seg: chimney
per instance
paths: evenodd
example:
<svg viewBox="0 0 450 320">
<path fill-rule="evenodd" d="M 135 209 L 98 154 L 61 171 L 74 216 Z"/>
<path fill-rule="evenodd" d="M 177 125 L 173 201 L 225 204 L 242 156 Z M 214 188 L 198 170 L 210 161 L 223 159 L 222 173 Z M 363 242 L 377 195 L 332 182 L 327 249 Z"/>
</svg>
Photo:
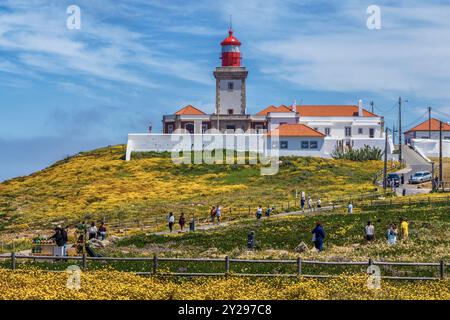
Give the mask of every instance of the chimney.
<svg viewBox="0 0 450 320">
<path fill-rule="evenodd" d="M 363 116 L 363 103 L 361 99 L 358 102 L 358 116 L 361 117 Z"/>
</svg>

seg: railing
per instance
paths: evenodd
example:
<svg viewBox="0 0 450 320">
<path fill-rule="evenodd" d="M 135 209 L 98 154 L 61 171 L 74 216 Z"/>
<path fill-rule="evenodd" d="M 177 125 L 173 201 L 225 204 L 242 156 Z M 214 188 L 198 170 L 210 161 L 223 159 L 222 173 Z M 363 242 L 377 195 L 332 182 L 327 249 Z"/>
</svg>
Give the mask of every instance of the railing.
<svg viewBox="0 0 450 320">
<path fill-rule="evenodd" d="M 148 263 L 148 271 L 134 273 L 141 275 L 168 276 L 202 277 L 209 276 L 233 276 L 256 277 L 293 277 L 316 278 L 328 278 L 340 276 L 337 274 L 303 274 L 303 265 L 347 266 L 399 266 L 422 267 L 434 267 L 439 269 L 439 277 L 401 276 L 379 276 L 384 279 L 395 280 L 433 280 L 446 279 L 446 269 L 450 264 L 443 261 L 435 262 L 397 262 L 375 261 L 371 259 L 367 261 L 327 261 L 305 260 L 299 257 L 295 260 L 286 260 L 264 259 L 257 260 L 247 259 L 234 259 L 227 256 L 223 259 L 217 258 L 161 258 L 156 255 L 152 257 L 89 257 L 85 254 L 82 256 L 33 256 L 17 255 L 12 252 L 10 257 L 1 257 L 4 259 L 11 259 L 11 270 L 17 270 L 17 260 L 49 260 L 53 261 L 62 260 L 72 260 L 81 262 L 82 270 L 88 271 L 88 261 L 139 261 Z M 159 262 L 214 262 L 223 264 L 223 272 L 159 272 Z M 236 273 L 232 271 L 231 264 L 237 264 L 241 263 L 262 264 L 272 263 L 279 264 L 287 264 L 296 266 L 296 273 Z M 51 272 L 63 272 L 63 270 L 43 270 Z"/>
</svg>

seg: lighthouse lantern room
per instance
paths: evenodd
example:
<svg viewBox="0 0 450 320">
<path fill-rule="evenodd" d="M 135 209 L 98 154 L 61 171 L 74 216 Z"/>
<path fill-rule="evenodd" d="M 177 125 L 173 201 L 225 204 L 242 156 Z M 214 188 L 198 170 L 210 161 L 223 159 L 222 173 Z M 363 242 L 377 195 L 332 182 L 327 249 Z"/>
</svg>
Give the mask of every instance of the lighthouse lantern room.
<svg viewBox="0 0 450 320">
<path fill-rule="evenodd" d="M 221 42 L 222 51 L 221 60 L 222 60 L 221 67 L 217 67 L 214 72 L 214 76 L 216 79 L 216 114 L 221 115 L 233 116 L 246 114 L 246 80 L 248 72 L 241 64 L 242 59 L 240 50 L 241 42 L 233 35 L 233 31 L 230 28 L 228 37 Z"/>
</svg>

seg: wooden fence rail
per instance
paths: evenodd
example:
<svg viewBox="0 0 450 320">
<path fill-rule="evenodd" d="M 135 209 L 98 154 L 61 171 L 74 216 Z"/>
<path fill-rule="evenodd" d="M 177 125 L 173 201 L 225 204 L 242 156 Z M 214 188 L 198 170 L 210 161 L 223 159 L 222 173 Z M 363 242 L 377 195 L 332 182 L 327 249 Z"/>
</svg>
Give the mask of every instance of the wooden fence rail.
<svg viewBox="0 0 450 320">
<path fill-rule="evenodd" d="M 18 255 L 13 252 L 10 257 L 0 257 L 0 259 L 10 259 L 11 270 L 17 270 L 17 260 L 43 260 L 56 262 L 63 259 L 67 261 L 71 260 L 81 262 L 83 271 L 88 270 L 88 261 L 137 261 L 148 262 L 149 271 L 143 272 L 134 272 L 140 275 L 177 276 L 185 276 L 189 277 L 204 276 L 228 276 L 267 277 L 294 277 L 317 278 L 324 278 L 337 277 L 339 274 L 304 274 L 302 271 L 304 265 L 352 266 L 396 266 L 435 267 L 439 267 L 439 277 L 384 276 L 379 276 L 384 279 L 399 280 L 431 280 L 446 279 L 446 269 L 450 264 L 443 261 L 435 262 L 399 262 L 377 261 L 370 259 L 367 261 L 326 261 L 304 260 L 299 257 L 295 260 L 283 259 L 285 260 L 267 259 L 234 259 L 227 256 L 224 258 L 173 258 L 158 257 L 156 254 L 152 257 L 90 257 L 85 254 L 82 256 L 34 256 Z M 224 272 L 213 272 L 209 273 L 195 272 L 159 272 L 159 262 L 207 262 L 222 263 L 224 267 Z M 274 264 L 289 264 L 297 266 L 295 274 L 283 273 L 233 273 L 231 266 L 232 263 L 240 263 L 263 264 L 271 263 Z M 44 270 L 51 272 L 61 272 L 61 270 Z"/>
</svg>

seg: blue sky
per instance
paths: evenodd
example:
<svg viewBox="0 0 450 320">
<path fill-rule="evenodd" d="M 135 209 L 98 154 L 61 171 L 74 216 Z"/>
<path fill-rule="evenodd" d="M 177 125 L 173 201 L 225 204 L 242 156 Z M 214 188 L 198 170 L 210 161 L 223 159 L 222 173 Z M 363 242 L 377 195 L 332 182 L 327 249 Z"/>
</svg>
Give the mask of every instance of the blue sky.
<svg viewBox="0 0 450 320">
<path fill-rule="evenodd" d="M 444 121 L 450 112 L 450 1 L 365 1 L 221 0 L 175 1 L 129 0 L 125 1 L 99 0 L 0 0 L 0 180 L 27 174 L 42 168 L 67 155 L 111 144 L 125 143 L 128 132 L 145 132 L 150 121 L 159 132 L 162 114 L 171 113 L 189 103 L 209 112 L 213 111 L 215 83 L 211 72 L 219 63 L 220 43 L 226 35 L 231 13 L 235 35 L 242 41 L 243 63 L 250 71 L 247 88 L 248 111 L 253 113 L 271 104 L 291 104 L 294 100 L 307 104 L 356 104 L 361 97 L 367 105 L 373 99 L 377 113 L 384 115 L 389 126 L 397 121 L 395 103 L 399 96 L 406 98 L 404 125 L 411 125 L 419 120 L 429 104 Z M 366 8 L 373 4 L 381 7 L 382 30 L 368 30 L 366 26 Z M 74 4 L 81 8 L 81 30 L 66 29 L 67 7 Z"/>
</svg>

